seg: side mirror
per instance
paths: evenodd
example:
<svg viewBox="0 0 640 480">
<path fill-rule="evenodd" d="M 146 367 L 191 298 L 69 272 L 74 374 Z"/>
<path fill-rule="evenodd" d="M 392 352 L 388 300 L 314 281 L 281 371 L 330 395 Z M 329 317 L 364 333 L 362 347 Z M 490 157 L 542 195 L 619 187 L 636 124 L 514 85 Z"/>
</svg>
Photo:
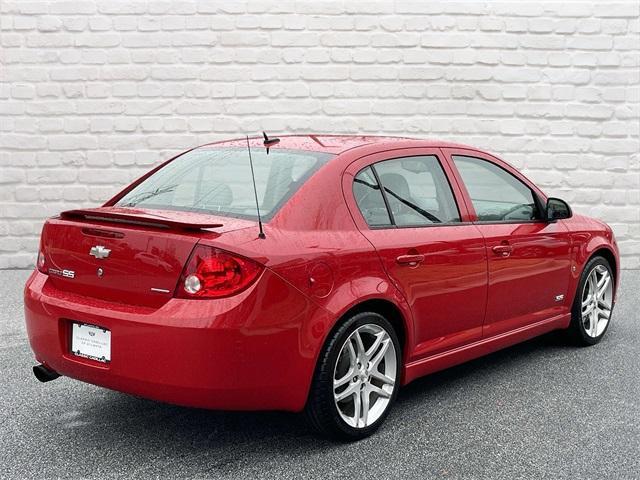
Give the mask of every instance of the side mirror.
<svg viewBox="0 0 640 480">
<path fill-rule="evenodd" d="M 570 206 L 564 201 L 558 198 L 552 197 L 548 198 L 545 210 L 545 219 L 549 222 L 553 222 L 557 220 L 570 218 L 572 216 L 572 212 Z"/>
</svg>

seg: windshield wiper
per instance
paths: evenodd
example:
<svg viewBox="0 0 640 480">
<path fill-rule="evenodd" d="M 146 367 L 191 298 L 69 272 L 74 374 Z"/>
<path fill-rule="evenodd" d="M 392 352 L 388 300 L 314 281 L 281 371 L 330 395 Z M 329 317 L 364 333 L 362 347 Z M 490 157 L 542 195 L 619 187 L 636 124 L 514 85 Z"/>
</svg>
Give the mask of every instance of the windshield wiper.
<svg viewBox="0 0 640 480">
<path fill-rule="evenodd" d="M 390 194 L 402 203 L 418 213 L 429 220 L 434 223 L 442 223 L 442 221 L 432 214 L 411 202 L 401 197 L 387 187 L 384 187 L 384 191 Z"/>
<path fill-rule="evenodd" d="M 142 202 L 159 195 L 165 193 L 173 191 L 177 186 L 176 184 L 164 187 L 159 187 L 154 190 L 145 192 L 140 192 L 139 194 L 135 195 L 126 203 L 121 206 L 132 207 L 139 205 Z"/>
<path fill-rule="evenodd" d="M 401 197 L 387 187 L 384 187 L 385 192 L 388 193 L 405 205 L 417 212 L 434 223 L 442 223 L 442 221 L 432 214 L 411 202 Z M 379 190 L 379 186 L 376 184 L 370 183 L 360 179 L 354 179 L 354 183 L 359 183 L 368 187 L 374 190 Z"/>
</svg>

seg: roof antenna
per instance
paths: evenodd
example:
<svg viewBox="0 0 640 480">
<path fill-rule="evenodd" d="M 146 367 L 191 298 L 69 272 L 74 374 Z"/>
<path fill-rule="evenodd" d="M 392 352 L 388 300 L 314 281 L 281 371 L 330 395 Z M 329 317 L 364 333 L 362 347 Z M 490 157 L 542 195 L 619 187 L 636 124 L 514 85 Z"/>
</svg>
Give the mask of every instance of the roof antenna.
<svg viewBox="0 0 640 480">
<path fill-rule="evenodd" d="M 266 148 L 266 153 L 269 154 L 269 150 L 271 146 L 278 144 L 281 140 L 278 138 L 268 138 L 267 134 L 263 131 L 264 141 L 263 143 Z"/>
<path fill-rule="evenodd" d="M 252 177 L 256 206 L 259 228 L 259 232 L 258 237 L 262 239 L 266 238 L 263 228 L 259 206 L 258 196 L 256 187 L 254 170 L 252 160 L 250 145 L 249 138 L 247 134 L 246 138 Z"/>
</svg>

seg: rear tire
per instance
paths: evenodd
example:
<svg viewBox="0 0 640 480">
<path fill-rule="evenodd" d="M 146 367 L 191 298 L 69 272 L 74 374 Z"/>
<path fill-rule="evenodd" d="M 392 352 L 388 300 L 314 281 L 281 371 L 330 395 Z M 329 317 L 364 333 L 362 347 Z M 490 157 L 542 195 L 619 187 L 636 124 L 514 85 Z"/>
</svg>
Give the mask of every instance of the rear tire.
<svg viewBox="0 0 640 480">
<path fill-rule="evenodd" d="M 396 332 L 390 323 L 381 315 L 373 312 L 363 312 L 348 318 L 330 335 L 320 356 L 309 394 L 305 412 L 312 426 L 323 435 L 342 440 L 352 441 L 364 438 L 375 432 L 383 422 L 388 414 L 396 397 L 399 388 L 402 357 L 400 345 Z"/>
<path fill-rule="evenodd" d="M 568 332 L 573 342 L 581 346 L 590 346 L 599 343 L 604 336 L 609 326 L 614 305 L 613 299 L 615 288 L 615 279 L 609 262 L 601 256 L 594 256 L 585 266 L 580 279 L 572 308 L 572 317 Z"/>
</svg>

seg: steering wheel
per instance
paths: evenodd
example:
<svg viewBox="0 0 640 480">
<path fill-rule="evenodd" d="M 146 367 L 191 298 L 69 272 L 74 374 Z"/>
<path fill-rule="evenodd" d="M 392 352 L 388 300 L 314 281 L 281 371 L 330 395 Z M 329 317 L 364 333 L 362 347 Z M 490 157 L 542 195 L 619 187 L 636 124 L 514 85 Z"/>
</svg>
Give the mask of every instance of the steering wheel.
<svg viewBox="0 0 640 480">
<path fill-rule="evenodd" d="M 522 208 L 526 207 L 531 208 L 531 213 L 533 213 L 533 210 L 534 204 L 530 204 L 525 203 L 521 204 L 518 204 L 509 209 L 505 212 L 501 214 L 499 218 L 502 220 L 506 220 L 507 218 L 506 217 Z M 533 218 L 531 217 L 531 215 L 529 219 Z"/>
</svg>

